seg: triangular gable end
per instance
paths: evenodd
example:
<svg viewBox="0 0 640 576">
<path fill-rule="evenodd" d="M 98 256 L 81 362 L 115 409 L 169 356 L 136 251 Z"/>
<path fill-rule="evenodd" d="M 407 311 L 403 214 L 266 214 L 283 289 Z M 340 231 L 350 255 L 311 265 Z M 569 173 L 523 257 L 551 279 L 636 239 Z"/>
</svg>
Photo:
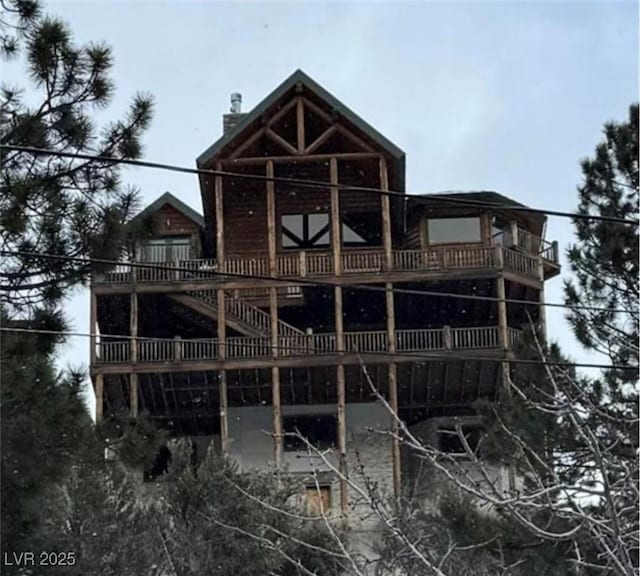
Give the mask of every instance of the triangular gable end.
<svg viewBox="0 0 640 576">
<path fill-rule="evenodd" d="M 132 223 L 150 217 L 167 206 L 169 206 L 183 215 L 195 224 L 200 228 L 205 228 L 204 218 L 198 213 L 169 192 L 166 192 L 158 198 L 133 218 Z"/>
<path fill-rule="evenodd" d="M 251 157 L 311 155 L 344 151 L 355 152 L 380 152 L 404 163 L 404 153 L 397 147 L 303 72 L 298 70 L 288 78 L 249 113 L 233 128 L 202 154 L 197 161 L 198 166 L 210 168 L 215 160 L 232 159 Z"/>
</svg>

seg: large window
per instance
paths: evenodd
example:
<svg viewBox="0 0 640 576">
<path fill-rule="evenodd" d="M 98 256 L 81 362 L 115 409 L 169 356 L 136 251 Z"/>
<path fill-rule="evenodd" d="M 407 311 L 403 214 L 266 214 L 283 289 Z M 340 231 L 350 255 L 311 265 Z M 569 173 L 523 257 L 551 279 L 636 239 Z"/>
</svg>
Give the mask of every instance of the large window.
<svg viewBox="0 0 640 576">
<path fill-rule="evenodd" d="M 468 243 L 482 242 L 480 219 L 479 217 L 466 217 L 464 218 L 441 218 L 428 220 L 428 236 L 429 244 Z"/>
<path fill-rule="evenodd" d="M 282 216 L 281 225 L 281 243 L 283 249 L 302 249 L 325 248 L 329 247 L 331 242 L 331 224 L 329 214 L 325 213 L 312 213 L 310 214 L 288 214 Z M 343 215 L 341 242 L 343 246 L 359 246 L 378 245 L 380 241 L 380 234 L 376 219 L 370 215 L 350 214 Z"/>
<path fill-rule="evenodd" d="M 300 249 L 329 247 L 330 243 L 330 222 L 328 213 L 314 213 L 310 214 L 291 214 L 282 216 L 282 220 L 281 235 L 283 248 L 296 248 Z"/>
<path fill-rule="evenodd" d="M 285 451 L 306 451 L 307 447 L 304 441 L 300 438 L 291 434 L 297 433 L 308 440 L 316 449 L 323 450 L 335 447 L 337 440 L 337 424 L 335 415 L 303 415 L 299 416 L 285 416 L 283 419 L 283 429 L 285 433 L 284 444 Z"/>
</svg>

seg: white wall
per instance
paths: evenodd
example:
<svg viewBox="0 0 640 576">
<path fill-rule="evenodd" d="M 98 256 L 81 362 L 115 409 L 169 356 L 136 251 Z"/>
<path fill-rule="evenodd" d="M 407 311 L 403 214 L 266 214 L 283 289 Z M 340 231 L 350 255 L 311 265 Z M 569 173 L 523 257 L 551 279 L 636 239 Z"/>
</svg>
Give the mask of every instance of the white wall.
<svg viewBox="0 0 640 576">
<path fill-rule="evenodd" d="M 365 475 L 378 485 L 382 493 L 390 496 L 392 492 L 392 463 L 391 442 L 383 433 L 389 429 L 390 419 L 386 410 L 381 404 L 367 403 L 363 404 L 348 404 L 345 409 L 347 437 L 347 472 L 350 478 L 364 486 Z M 229 408 L 229 422 L 230 454 L 239 464 L 242 470 L 274 466 L 274 445 L 272 435 L 272 408 L 268 406 Z M 330 467 L 317 456 L 309 455 L 306 451 L 294 452 L 283 452 L 283 464 L 293 473 L 329 472 Z M 282 407 L 282 415 L 337 414 L 336 405 L 287 405 Z M 350 516 L 357 526 L 369 508 L 355 489 L 349 489 Z M 339 494 L 337 480 L 332 483 L 332 511 L 339 511 Z M 326 453 L 327 461 L 337 468 L 339 462 L 337 449 Z"/>
</svg>

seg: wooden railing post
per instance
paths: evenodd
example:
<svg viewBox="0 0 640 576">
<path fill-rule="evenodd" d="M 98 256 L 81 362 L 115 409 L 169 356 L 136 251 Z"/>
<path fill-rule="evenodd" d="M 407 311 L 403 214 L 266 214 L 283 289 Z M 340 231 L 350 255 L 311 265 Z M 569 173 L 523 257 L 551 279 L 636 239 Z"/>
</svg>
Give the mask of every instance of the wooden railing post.
<svg viewBox="0 0 640 576">
<path fill-rule="evenodd" d="M 302 250 L 299 254 L 299 275 L 303 278 L 307 276 L 307 263 L 306 252 Z"/>
<path fill-rule="evenodd" d="M 502 270 L 504 267 L 504 258 L 503 247 L 497 245 L 494 247 L 495 253 L 495 266 L 498 270 Z"/>
<path fill-rule="evenodd" d="M 182 360 L 182 338 L 179 336 L 174 336 L 173 343 L 174 355 L 173 353 L 174 359 L 174 361 L 178 362 Z"/>
<path fill-rule="evenodd" d="M 448 325 L 444 325 L 442 331 L 443 329 L 443 341 L 444 347 L 447 351 L 452 349 L 452 340 L 451 327 Z"/>
<path fill-rule="evenodd" d="M 511 222 L 510 220 L 510 237 L 511 235 L 510 242 L 511 246 L 519 246 L 519 233 L 518 224 L 516 221 L 512 220 Z"/>
</svg>

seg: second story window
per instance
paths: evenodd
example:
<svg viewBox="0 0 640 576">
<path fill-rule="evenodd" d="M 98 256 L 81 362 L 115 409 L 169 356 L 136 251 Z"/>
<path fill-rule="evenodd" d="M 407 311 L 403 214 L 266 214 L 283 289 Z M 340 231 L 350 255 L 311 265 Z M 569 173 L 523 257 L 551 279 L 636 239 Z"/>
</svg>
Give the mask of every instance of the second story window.
<svg viewBox="0 0 640 576">
<path fill-rule="evenodd" d="M 465 217 L 463 218 L 439 218 L 429 219 L 427 229 L 429 244 L 478 243 L 482 241 L 480 217 Z"/>
<path fill-rule="evenodd" d="M 294 249 L 327 248 L 330 244 L 330 221 L 328 213 L 313 213 L 311 214 L 288 214 L 282 216 L 281 233 L 282 247 L 286 249 Z"/>
</svg>

